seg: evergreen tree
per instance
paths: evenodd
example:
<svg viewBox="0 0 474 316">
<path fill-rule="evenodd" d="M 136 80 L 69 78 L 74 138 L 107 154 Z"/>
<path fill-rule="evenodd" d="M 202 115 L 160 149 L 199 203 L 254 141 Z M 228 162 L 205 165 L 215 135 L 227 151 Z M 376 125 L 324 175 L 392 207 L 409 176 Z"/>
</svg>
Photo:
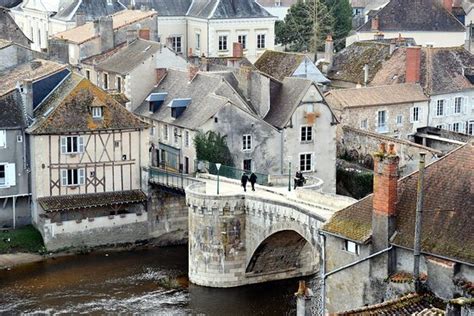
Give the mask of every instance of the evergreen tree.
<svg viewBox="0 0 474 316">
<path fill-rule="evenodd" d="M 211 162 L 216 163 L 221 163 L 227 166 L 234 166 L 232 157 L 226 141 L 226 135 L 221 135 L 220 133 L 216 133 L 212 131 L 209 131 L 205 133 L 199 132 L 194 139 L 194 144 L 196 151 L 197 159 Z"/>
<path fill-rule="evenodd" d="M 345 45 L 345 39 L 351 31 L 352 27 L 352 8 L 348 0 L 324 0 L 325 4 L 329 8 L 330 12 L 334 18 L 334 28 L 332 34 L 335 44 L 336 49 L 338 50 L 342 49 Z"/>
</svg>

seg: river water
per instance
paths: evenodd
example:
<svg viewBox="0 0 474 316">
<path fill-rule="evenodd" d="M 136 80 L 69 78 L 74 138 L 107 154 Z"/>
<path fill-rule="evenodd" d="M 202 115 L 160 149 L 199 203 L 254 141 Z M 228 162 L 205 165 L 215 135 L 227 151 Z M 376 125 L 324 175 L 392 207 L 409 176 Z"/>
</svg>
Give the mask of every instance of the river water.
<svg viewBox="0 0 474 316">
<path fill-rule="evenodd" d="M 0 315 L 29 314 L 43 315 L 48 314 L 89 314 L 96 315 L 111 314 L 186 315 L 295 315 L 295 306 L 294 293 L 297 289 L 297 280 L 288 280 L 228 289 L 213 289 L 187 284 L 187 246 L 179 246 L 123 252 L 100 253 L 53 259 L 43 262 L 27 265 L 7 271 L 0 271 Z M 307 281 L 315 286 L 316 280 L 308 277 Z"/>
</svg>

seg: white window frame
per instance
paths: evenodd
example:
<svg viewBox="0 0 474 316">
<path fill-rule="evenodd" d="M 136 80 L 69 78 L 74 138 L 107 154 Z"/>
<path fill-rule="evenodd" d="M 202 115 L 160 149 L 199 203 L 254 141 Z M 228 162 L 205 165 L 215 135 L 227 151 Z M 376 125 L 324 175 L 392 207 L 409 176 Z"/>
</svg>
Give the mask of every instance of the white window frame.
<svg viewBox="0 0 474 316">
<path fill-rule="evenodd" d="M 261 50 L 266 49 L 266 33 L 257 33 L 257 34 L 256 38 L 257 42 L 256 44 L 257 50 Z M 262 39 L 262 35 L 263 37 L 263 42 Z"/>
<path fill-rule="evenodd" d="M 6 136 L 6 130 L 0 130 L 0 148 L 5 148 L 7 147 Z"/>
<path fill-rule="evenodd" d="M 108 90 L 109 86 L 109 77 L 108 73 L 103 73 L 103 88 L 104 90 Z"/>
<path fill-rule="evenodd" d="M 396 120 L 397 127 L 398 126 L 402 126 L 403 124 L 403 115 L 397 115 Z"/>
<path fill-rule="evenodd" d="M 239 43 L 242 45 L 242 49 L 245 50 L 247 49 L 247 41 L 248 35 L 246 34 L 238 34 L 237 41 Z"/>
<path fill-rule="evenodd" d="M 437 117 L 441 117 L 445 115 L 446 111 L 445 106 L 446 108 L 446 100 L 442 99 L 436 101 L 435 116 Z"/>
<path fill-rule="evenodd" d="M 300 132 L 300 141 L 305 143 L 314 141 L 313 140 L 313 129 L 311 125 L 301 125 Z M 308 135 L 309 134 L 309 138 Z M 309 130 L 309 133 L 308 132 Z"/>
<path fill-rule="evenodd" d="M 450 126 L 452 127 L 452 131 L 455 132 L 460 133 L 464 133 L 463 129 L 463 125 L 462 122 L 455 122 Z M 455 126 L 457 126 L 457 130 L 456 131 Z"/>
<path fill-rule="evenodd" d="M 163 136 L 164 140 L 168 141 L 169 135 L 168 125 L 165 124 L 163 127 Z"/>
<path fill-rule="evenodd" d="M 412 122 L 419 122 L 420 120 L 420 108 L 418 107 L 413 107 L 412 118 Z"/>
<path fill-rule="evenodd" d="M 220 52 L 224 52 L 228 51 L 228 38 L 229 38 L 228 34 L 219 34 L 218 37 L 218 51 Z"/>
<path fill-rule="evenodd" d="M 461 114 L 463 112 L 463 108 L 464 98 L 462 97 L 456 97 L 454 98 L 454 102 L 453 113 L 456 114 Z M 459 111 L 456 110 L 459 109 Z"/>
<path fill-rule="evenodd" d="M 82 153 L 84 152 L 84 137 L 82 136 L 61 136 L 60 140 L 61 152 L 63 154 L 68 155 L 72 155 Z M 74 143 L 74 139 L 76 139 L 75 141 Z"/>
<path fill-rule="evenodd" d="M 93 108 L 92 106 L 92 117 L 95 119 L 102 119 L 103 117 L 103 108 L 98 106 L 94 106 Z"/>
<path fill-rule="evenodd" d="M 177 53 L 182 53 L 182 46 L 183 44 L 182 35 L 172 35 L 170 36 L 171 40 L 171 46 L 172 50 L 176 52 Z M 179 42 L 179 46 L 178 43 L 178 41 Z M 178 40 L 179 38 L 179 41 Z"/>
<path fill-rule="evenodd" d="M 298 156 L 299 160 L 298 161 L 299 167 L 299 171 L 302 172 L 312 172 L 313 168 L 313 153 L 311 152 L 308 152 L 304 153 L 300 153 Z M 302 162 L 302 156 L 304 156 L 304 164 L 302 169 L 302 167 L 301 160 Z M 309 169 L 307 163 L 308 161 L 308 154 L 309 156 L 310 160 Z"/>
<path fill-rule="evenodd" d="M 251 151 L 252 149 L 252 135 L 250 134 L 244 134 L 242 137 L 242 150 L 245 151 Z"/>
<path fill-rule="evenodd" d="M 195 35 L 195 49 L 198 53 L 199 52 L 201 48 L 200 45 L 201 36 L 200 32 L 196 32 Z"/>
<path fill-rule="evenodd" d="M 368 127 L 368 121 L 366 117 L 365 119 L 361 120 L 360 123 L 360 128 L 363 129 L 367 129 Z"/>
<path fill-rule="evenodd" d="M 377 112 L 377 128 L 383 128 L 387 127 L 387 111 L 385 110 L 381 110 Z M 381 113 L 383 113 L 383 122 L 381 122 Z"/>
<path fill-rule="evenodd" d="M 85 169 L 83 168 L 72 168 L 70 169 L 61 169 L 61 186 L 66 187 L 73 187 L 80 186 L 85 184 Z"/>
<path fill-rule="evenodd" d="M 344 240 L 344 250 L 352 254 L 359 255 L 360 253 L 360 248 L 359 244 L 356 243 L 352 241 L 348 240 Z"/>
<path fill-rule="evenodd" d="M 185 131 L 185 147 L 189 147 L 190 144 L 189 131 Z"/>
</svg>

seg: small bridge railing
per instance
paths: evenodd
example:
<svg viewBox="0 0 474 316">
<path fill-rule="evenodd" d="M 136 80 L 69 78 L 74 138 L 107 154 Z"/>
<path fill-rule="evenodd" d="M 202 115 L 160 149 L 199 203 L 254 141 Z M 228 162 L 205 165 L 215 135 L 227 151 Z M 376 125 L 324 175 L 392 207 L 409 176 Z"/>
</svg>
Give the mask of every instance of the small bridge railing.
<svg viewBox="0 0 474 316">
<path fill-rule="evenodd" d="M 252 171 L 240 169 L 224 165 L 220 166 L 219 173 L 220 176 L 238 180 L 240 180 L 244 171 L 249 177 Z M 201 160 L 195 161 L 196 172 L 203 172 L 207 171 L 210 174 L 215 175 L 219 174 L 215 163 Z M 257 177 L 257 184 L 264 185 L 268 185 L 268 174 L 258 173 L 259 172 L 254 172 Z"/>
<path fill-rule="evenodd" d="M 188 186 L 192 184 L 202 182 L 195 178 L 185 175 L 181 173 L 174 172 L 167 169 L 163 169 L 155 167 L 148 167 L 149 178 L 149 182 L 170 188 L 184 190 Z"/>
</svg>

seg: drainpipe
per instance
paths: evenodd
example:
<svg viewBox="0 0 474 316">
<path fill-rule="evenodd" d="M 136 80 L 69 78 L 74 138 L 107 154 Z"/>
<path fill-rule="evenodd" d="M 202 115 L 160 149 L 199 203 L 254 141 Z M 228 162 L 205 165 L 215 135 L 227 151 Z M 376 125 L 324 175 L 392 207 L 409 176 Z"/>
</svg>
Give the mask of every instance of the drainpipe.
<svg viewBox="0 0 474 316">
<path fill-rule="evenodd" d="M 325 235 L 318 231 L 319 235 L 323 236 L 322 263 L 322 271 L 323 269 L 322 278 L 322 284 L 321 291 L 322 295 L 321 306 L 321 315 L 325 315 L 326 305 L 326 280 L 329 276 L 359 264 L 380 255 L 393 249 L 393 245 L 385 249 L 379 251 L 368 256 L 364 258 L 348 264 L 327 273 L 325 271 L 325 263 L 326 265 L 325 254 L 326 242 Z"/>
<path fill-rule="evenodd" d="M 420 263 L 421 241 L 422 217 L 424 201 L 424 196 L 423 192 L 424 184 L 425 154 L 426 153 L 420 153 L 419 169 L 417 189 L 417 203 L 415 225 L 415 230 L 414 253 L 414 269 L 413 276 L 415 280 L 415 289 L 418 294 L 421 289 L 420 274 Z"/>
</svg>

